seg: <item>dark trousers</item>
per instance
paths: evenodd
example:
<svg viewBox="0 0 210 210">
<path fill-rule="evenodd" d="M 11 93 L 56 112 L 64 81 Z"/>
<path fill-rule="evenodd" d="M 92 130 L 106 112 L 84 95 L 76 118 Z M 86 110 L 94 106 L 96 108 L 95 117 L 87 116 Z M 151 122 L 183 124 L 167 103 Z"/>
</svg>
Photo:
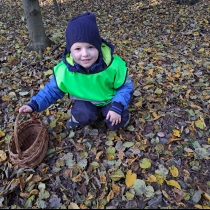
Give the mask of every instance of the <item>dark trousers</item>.
<svg viewBox="0 0 210 210">
<path fill-rule="evenodd" d="M 111 124 L 113 124 L 108 120 L 106 120 L 106 116 L 111 106 L 111 104 L 109 104 L 103 107 L 96 106 L 91 103 L 87 101 L 84 101 L 76 100 L 73 105 L 71 109 L 71 113 L 72 115 L 79 124 L 79 126 L 84 126 L 89 124 L 94 121 L 98 119 L 100 112 L 101 112 L 107 125 L 111 130 L 115 130 L 125 125 L 129 118 L 129 112 L 126 108 L 126 110 L 123 110 L 121 117 L 121 123 L 112 126 Z"/>
</svg>

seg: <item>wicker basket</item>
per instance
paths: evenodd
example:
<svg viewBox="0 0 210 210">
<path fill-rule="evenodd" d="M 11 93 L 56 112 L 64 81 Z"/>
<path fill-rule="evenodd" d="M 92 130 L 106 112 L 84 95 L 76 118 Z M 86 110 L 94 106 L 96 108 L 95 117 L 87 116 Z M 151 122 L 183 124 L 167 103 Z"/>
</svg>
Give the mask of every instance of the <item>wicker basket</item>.
<svg viewBox="0 0 210 210">
<path fill-rule="evenodd" d="M 20 118 L 21 113 L 18 113 L 17 117 L 16 118 L 14 128 L 14 132 L 12 136 L 8 145 L 9 155 L 10 158 L 13 163 L 18 165 L 24 168 L 32 168 L 38 165 L 43 159 L 47 151 L 49 138 L 47 128 L 42 121 L 36 118 L 33 114 L 29 113 L 31 118 L 31 119 L 26 121 L 22 123 L 18 126 L 19 116 Z"/>
</svg>

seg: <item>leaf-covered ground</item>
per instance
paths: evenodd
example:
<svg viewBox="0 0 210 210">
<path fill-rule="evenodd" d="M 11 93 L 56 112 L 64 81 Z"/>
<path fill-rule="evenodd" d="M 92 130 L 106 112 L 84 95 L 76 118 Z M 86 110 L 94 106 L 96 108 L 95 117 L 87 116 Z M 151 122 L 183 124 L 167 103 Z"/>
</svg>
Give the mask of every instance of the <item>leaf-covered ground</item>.
<svg viewBox="0 0 210 210">
<path fill-rule="evenodd" d="M 210 160 L 210 18 L 210 1 L 204 0 L 193 6 L 181 6 L 169 0 L 162 1 L 158 0 L 140 1 L 128 0 L 102 1 L 71 1 L 67 2 L 58 0 L 61 14 L 57 17 L 53 7 L 48 1 L 40 1 L 44 25 L 47 34 L 54 44 L 46 50 L 42 58 L 36 52 L 27 52 L 26 47 L 29 40 L 26 22 L 20 0 L 14 1 L 5 0 L 0 2 L 0 115 L 0 208 L 23 208 L 116 209 L 134 208 L 143 209 L 151 209 L 155 208 L 176 209 L 186 208 L 199 209 L 210 208 Z M 102 37 L 115 45 L 115 52 L 127 61 L 130 75 L 135 82 L 135 90 L 130 107 L 131 119 L 129 126 L 126 130 L 109 131 L 103 123 L 99 121 L 76 131 L 67 131 L 64 126 L 68 117 L 69 99 L 65 97 L 38 115 L 48 127 L 48 131 L 50 139 L 47 153 L 41 164 L 35 168 L 23 169 L 9 160 L 8 143 L 14 131 L 14 123 L 20 106 L 28 102 L 31 96 L 37 93 L 50 78 L 53 66 L 59 62 L 65 46 L 64 37 L 65 28 L 68 20 L 72 17 L 85 11 L 91 11 L 96 14 Z M 22 121 L 27 120 L 26 116 Z"/>
</svg>

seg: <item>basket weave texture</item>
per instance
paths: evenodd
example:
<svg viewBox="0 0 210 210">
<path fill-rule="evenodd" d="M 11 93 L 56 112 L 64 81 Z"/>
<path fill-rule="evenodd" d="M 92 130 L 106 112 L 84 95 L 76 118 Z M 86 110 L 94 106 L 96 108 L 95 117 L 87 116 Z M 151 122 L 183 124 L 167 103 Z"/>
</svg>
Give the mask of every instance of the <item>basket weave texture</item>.
<svg viewBox="0 0 210 210">
<path fill-rule="evenodd" d="M 48 143 L 49 139 L 47 127 L 45 124 L 31 113 L 29 113 L 31 119 L 25 121 L 18 125 L 18 123 L 21 113 L 18 113 L 18 114 L 16 118 L 14 128 L 14 132 L 12 136 L 8 145 L 9 156 L 11 161 L 15 164 L 16 164 L 24 168 L 32 168 L 38 165 L 43 160 L 48 148 Z"/>
</svg>

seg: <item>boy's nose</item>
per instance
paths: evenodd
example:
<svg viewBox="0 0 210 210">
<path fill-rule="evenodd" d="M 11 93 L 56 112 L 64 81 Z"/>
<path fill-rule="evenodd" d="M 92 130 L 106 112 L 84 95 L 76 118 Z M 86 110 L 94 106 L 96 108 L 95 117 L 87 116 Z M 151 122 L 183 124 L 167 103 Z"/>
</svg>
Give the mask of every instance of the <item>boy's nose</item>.
<svg viewBox="0 0 210 210">
<path fill-rule="evenodd" d="M 89 52 L 88 54 L 88 50 L 84 49 L 82 55 L 84 56 L 88 56 Z"/>
</svg>

